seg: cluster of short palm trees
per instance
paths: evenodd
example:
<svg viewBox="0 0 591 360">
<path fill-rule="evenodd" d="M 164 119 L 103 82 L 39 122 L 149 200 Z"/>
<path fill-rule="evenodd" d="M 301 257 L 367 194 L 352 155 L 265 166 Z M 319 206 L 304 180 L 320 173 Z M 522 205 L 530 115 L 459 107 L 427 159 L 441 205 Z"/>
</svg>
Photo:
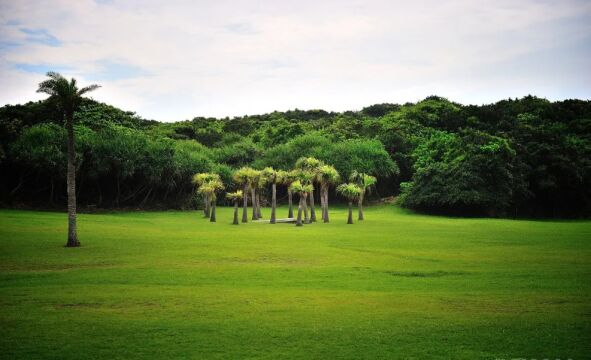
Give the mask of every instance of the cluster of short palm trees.
<svg viewBox="0 0 591 360">
<path fill-rule="evenodd" d="M 293 203 L 293 195 L 296 194 L 300 197 L 297 211 L 296 226 L 302 226 L 317 221 L 315 207 L 314 196 L 315 186 L 319 185 L 321 208 L 322 213 L 321 218 L 324 222 L 329 222 L 328 197 L 330 187 L 336 185 L 340 182 L 340 175 L 334 167 L 312 157 L 302 157 L 296 161 L 295 167 L 292 171 L 276 170 L 270 167 L 259 170 L 244 166 L 233 173 L 233 182 L 239 189 L 233 192 L 226 192 L 226 198 L 234 203 L 234 215 L 233 224 L 239 225 L 238 209 L 242 199 L 242 223 L 248 222 L 248 202 L 249 196 L 252 209 L 252 220 L 258 220 L 262 218 L 261 209 L 261 193 L 271 185 L 271 212 L 270 223 L 274 225 L 278 220 L 276 215 L 277 199 L 277 185 L 286 186 L 288 197 L 288 216 L 290 220 L 294 218 Z M 349 178 L 350 182 L 336 186 L 336 190 L 348 200 L 349 210 L 347 224 L 353 224 L 353 203 L 357 200 L 358 210 L 358 219 L 363 221 L 363 205 L 364 195 L 376 184 L 376 178 L 370 175 L 353 171 Z M 216 207 L 217 193 L 224 189 L 224 185 L 219 175 L 214 173 L 200 173 L 193 176 L 193 181 L 197 186 L 197 191 L 202 197 L 204 201 L 204 214 L 212 222 L 216 222 Z"/>
</svg>

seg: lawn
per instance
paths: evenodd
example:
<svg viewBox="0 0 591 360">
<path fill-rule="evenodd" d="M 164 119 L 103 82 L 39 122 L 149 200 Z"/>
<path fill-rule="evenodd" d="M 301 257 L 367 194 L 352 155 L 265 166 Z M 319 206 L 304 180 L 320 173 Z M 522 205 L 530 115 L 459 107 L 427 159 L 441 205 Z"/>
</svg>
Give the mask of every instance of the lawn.
<svg viewBox="0 0 591 360">
<path fill-rule="evenodd" d="M 80 248 L 65 248 L 67 218 L 64 213 L 0 210 L 0 350 L 2 358 L 31 359 L 267 358 L 352 358 L 425 358 L 454 359 L 541 358 L 582 359 L 591 357 L 591 221 L 521 221 L 494 219 L 464 219 L 417 215 L 391 205 L 366 208 L 366 221 L 346 226 L 346 208 L 332 209 L 330 224 L 317 223 L 298 228 L 291 224 L 245 224 L 231 226 L 231 208 L 218 208 L 218 223 L 209 223 L 200 212 L 134 212 L 79 215 Z"/>
</svg>

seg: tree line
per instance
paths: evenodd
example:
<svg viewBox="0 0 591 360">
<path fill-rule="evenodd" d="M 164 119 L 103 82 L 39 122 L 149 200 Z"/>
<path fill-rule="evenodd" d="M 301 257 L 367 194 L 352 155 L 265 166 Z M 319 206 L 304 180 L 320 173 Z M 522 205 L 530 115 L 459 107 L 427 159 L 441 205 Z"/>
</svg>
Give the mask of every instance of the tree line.
<svg viewBox="0 0 591 360">
<path fill-rule="evenodd" d="M 267 168 L 285 171 L 294 169 L 298 159 L 312 157 L 332 166 L 346 180 L 356 171 L 378 178 L 375 197 L 397 196 L 403 206 L 426 212 L 462 215 L 509 216 L 588 216 L 591 212 L 591 101 L 569 100 L 554 102 L 530 96 L 479 106 L 458 104 L 443 98 L 432 96 L 416 103 L 372 105 L 361 110 L 338 113 L 319 110 L 276 112 L 260 115 L 218 119 L 201 117 L 172 123 L 161 123 L 88 99 L 82 99 L 72 120 L 75 135 L 76 192 L 78 203 L 85 208 L 195 208 L 204 206 L 203 195 L 195 193 L 193 175 L 197 173 L 216 173 L 223 184 L 231 184 L 237 170 L 247 167 L 260 170 Z M 0 107 L 0 202 L 5 206 L 63 207 L 67 197 L 66 177 L 68 137 L 63 114 L 49 100 Z M 258 195 L 260 203 L 271 202 L 272 190 L 265 188 Z M 288 201 L 290 188 L 281 185 L 275 197 Z M 222 194 L 216 198 L 218 203 L 232 204 L 235 200 Z M 314 194 L 311 198 L 323 202 L 323 194 Z"/>
</svg>

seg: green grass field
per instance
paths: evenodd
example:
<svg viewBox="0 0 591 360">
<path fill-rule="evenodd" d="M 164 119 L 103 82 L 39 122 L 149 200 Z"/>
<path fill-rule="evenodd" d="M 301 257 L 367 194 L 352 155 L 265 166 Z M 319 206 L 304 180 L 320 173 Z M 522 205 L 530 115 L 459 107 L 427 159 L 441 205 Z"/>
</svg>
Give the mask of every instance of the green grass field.
<svg viewBox="0 0 591 360">
<path fill-rule="evenodd" d="M 367 208 L 366 221 L 346 226 L 346 209 L 332 209 L 331 224 L 318 223 L 298 228 L 291 224 L 231 224 L 231 208 L 218 208 L 218 223 L 209 223 L 200 212 L 137 212 L 79 215 L 80 248 L 65 248 L 66 214 L 60 213 L 0 210 L 0 349 L 2 358 L 30 359 L 41 358 L 68 359 L 227 358 L 392 358 L 487 359 L 506 358 L 591 358 L 591 221 L 520 221 L 489 219 L 464 219 L 416 215 L 390 205 Z"/>
</svg>

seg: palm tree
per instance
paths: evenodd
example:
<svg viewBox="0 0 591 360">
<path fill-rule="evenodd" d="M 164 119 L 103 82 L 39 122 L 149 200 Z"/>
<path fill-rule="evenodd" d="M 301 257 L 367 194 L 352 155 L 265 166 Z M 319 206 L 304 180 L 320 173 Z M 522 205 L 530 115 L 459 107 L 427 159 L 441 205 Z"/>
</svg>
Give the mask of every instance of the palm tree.
<svg viewBox="0 0 591 360">
<path fill-rule="evenodd" d="M 263 192 L 266 186 L 270 183 L 270 179 L 268 177 L 269 174 L 261 170 L 259 173 L 260 173 L 257 184 L 257 190 L 256 194 L 257 204 L 257 219 L 262 219 L 261 206 L 261 195 Z"/>
<path fill-rule="evenodd" d="M 292 171 L 285 172 L 285 176 L 283 178 L 283 185 L 286 185 L 288 189 L 288 218 L 293 218 L 293 192 L 291 188 L 291 184 L 296 180 L 296 171 L 292 170 Z"/>
<path fill-rule="evenodd" d="M 313 157 L 301 157 L 296 161 L 295 168 L 297 169 L 306 171 L 312 173 L 314 178 L 316 177 L 319 169 L 324 164 L 319 160 Z M 313 179 L 309 182 L 312 186 L 312 190 L 310 192 L 310 221 L 315 222 L 316 220 L 314 198 L 314 192 Z M 306 210 L 306 206 L 304 209 Z"/>
<path fill-rule="evenodd" d="M 99 85 L 91 85 L 78 89 L 76 80 L 73 78 L 69 81 L 57 72 L 47 72 L 48 79 L 40 83 L 37 92 L 50 95 L 49 99 L 54 100 L 65 119 L 68 137 L 67 178 L 68 212 L 68 237 L 66 247 L 79 247 L 80 243 L 77 236 L 76 217 L 76 187 L 75 141 L 73 125 L 74 118 L 74 114 L 80 104 L 83 95 L 100 87 Z"/>
<path fill-rule="evenodd" d="M 253 169 L 248 167 L 242 167 L 233 174 L 233 181 L 237 184 L 243 186 L 243 199 L 242 220 L 243 224 L 248 222 L 247 206 L 248 206 L 248 193 L 251 175 Z"/>
<path fill-rule="evenodd" d="M 212 180 L 203 184 L 199 187 L 198 192 L 202 194 L 211 200 L 211 211 L 210 222 L 216 222 L 216 199 L 217 201 L 216 193 L 224 188 L 222 181 L 218 179 L 216 180 Z"/>
<path fill-rule="evenodd" d="M 287 182 L 291 183 L 289 177 L 290 179 L 290 173 L 287 171 L 281 170 L 277 170 L 276 173 L 276 178 L 273 195 L 276 197 L 276 187 L 277 183 L 279 185 L 289 183 Z M 291 192 L 288 187 L 288 196 L 291 203 L 291 196 L 289 196 Z M 276 199 L 273 201 L 275 202 L 274 208 L 275 206 L 275 212 L 276 210 Z"/>
<path fill-rule="evenodd" d="M 265 178 L 266 182 L 272 184 L 272 189 L 271 214 L 270 223 L 272 224 L 276 223 L 276 185 L 283 182 L 286 175 L 286 171 L 275 171 L 272 167 L 268 167 L 262 170 L 262 176 Z"/>
<path fill-rule="evenodd" d="M 302 212 L 305 205 L 305 200 L 306 196 L 311 190 L 312 186 L 309 184 L 303 185 L 299 180 L 295 180 L 290 186 L 292 193 L 298 193 L 299 197 L 298 214 L 296 222 L 296 226 L 303 226 L 302 219 Z"/>
<path fill-rule="evenodd" d="M 256 189 L 260 189 L 261 183 L 264 179 L 261 176 L 261 171 L 253 169 L 250 170 L 249 177 L 249 186 L 251 190 L 252 214 L 252 220 L 259 220 L 259 201 L 256 195 L 257 194 Z"/>
<path fill-rule="evenodd" d="M 238 208 L 239 200 L 242 199 L 243 195 L 243 191 L 241 190 L 237 190 L 236 192 L 226 193 L 226 197 L 227 199 L 232 201 L 234 205 L 234 210 L 233 225 L 239 225 L 238 216 Z"/>
<path fill-rule="evenodd" d="M 213 173 L 198 173 L 193 176 L 192 182 L 198 186 L 198 187 L 210 181 L 215 180 L 220 180 L 220 175 Z M 204 204 L 204 217 L 210 217 L 211 200 L 208 195 L 203 194 Z"/>
<path fill-rule="evenodd" d="M 373 186 L 377 183 L 377 179 L 373 176 L 364 173 L 360 173 L 356 171 L 352 171 L 354 172 L 350 176 L 350 181 L 355 182 L 362 190 L 358 199 L 358 220 L 364 220 L 363 207 L 363 202 L 365 193 L 370 191 Z"/>
<path fill-rule="evenodd" d="M 354 200 L 358 199 L 361 193 L 362 189 L 356 184 L 352 183 L 342 184 L 337 187 L 337 192 L 338 192 L 348 199 L 348 219 L 347 224 L 353 224 L 352 209 L 352 204 Z"/>
<path fill-rule="evenodd" d="M 307 186 L 308 191 L 304 192 L 304 200 L 303 204 L 304 218 L 304 223 L 311 223 L 310 219 L 308 216 L 307 200 L 308 194 L 313 192 L 313 187 L 312 182 L 315 177 L 314 173 L 307 170 L 296 170 L 296 176 L 297 178 L 303 186 Z"/>
<path fill-rule="evenodd" d="M 340 180 L 340 176 L 337 170 L 333 166 L 327 165 L 322 165 L 318 170 L 316 178 L 320 185 L 320 192 L 322 211 L 322 218 L 326 224 L 329 222 L 328 204 L 328 194 L 330 186 L 336 184 Z"/>
</svg>

